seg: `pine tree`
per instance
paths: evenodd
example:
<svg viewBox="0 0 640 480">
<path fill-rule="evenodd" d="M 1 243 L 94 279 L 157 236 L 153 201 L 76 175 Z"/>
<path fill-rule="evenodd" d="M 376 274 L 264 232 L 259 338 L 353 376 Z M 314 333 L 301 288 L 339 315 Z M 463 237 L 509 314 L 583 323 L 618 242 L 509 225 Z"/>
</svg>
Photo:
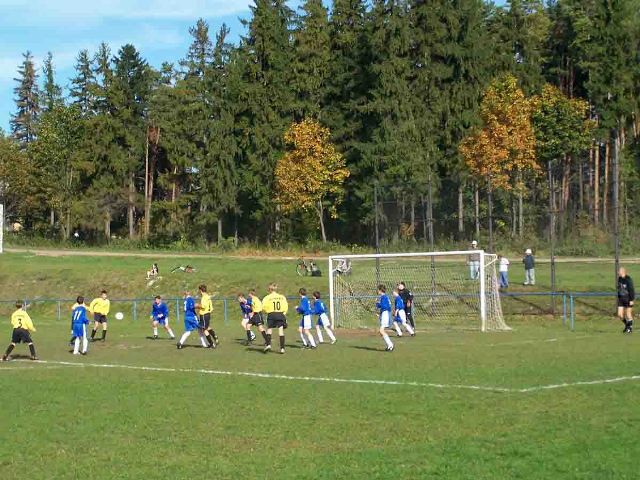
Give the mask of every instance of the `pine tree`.
<svg viewBox="0 0 640 480">
<path fill-rule="evenodd" d="M 55 107 L 60 105 L 63 103 L 61 87 L 55 82 L 55 74 L 53 62 L 53 56 L 51 52 L 49 52 L 43 64 L 43 73 L 45 81 L 41 94 L 42 109 L 45 111 L 52 111 Z"/>
<path fill-rule="evenodd" d="M 19 77 L 14 79 L 19 84 L 14 89 L 16 108 L 16 113 L 12 115 L 11 122 L 11 130 L 14 137 L 21 145 L 24 148 L 35 139 L 36 134 L 37 122 L 40 112 L 39 95 L 36 70 L 31 52 L 29 50 L 23 55 L 24 59 L 17 73 Z"/>
<path fill-rule="evenodd" d="M 245 167 L 242 182 L 245 197 L 253 218 L 265 221 L 263 225 L 268 241 L 278 226 L 274 196 L 274 171 L 277 159 L 283 153 L 283 133 L 293 118 L 294 97 L 290 87 L 292 78 L 291 67 L 293 56 L 290 27 L 292 19 L 292 13 L 283 0 L 258 0 L 251 7 L 253 18 L 244 24 L 248 27 L 247 36 L 242 38 L 238 57 L 242 70 L 242 78 L 238 93 L 238 104 L 241 108 L 237 114 L 240 131 L 240 161 Z M 253 234 L 261 233 L 253 228 Z"/>
<path fill-rule="evenodd" d="M 330 67 L 329 63 L 331 55 L 329 41 L 329 29 L 327 9 L 320 0 L 308 0 L 300 7 L 304 14 L 298 20 L 298 24 L 294 34 L 295 59 L 293 64 L 294 72 L 294 81 L 293 86 L 296 92 L 296 99 L 295 114 L 298 119 L 309 117 L 317 118 L 321 117 L 326 97 L 326 88 Z"/>
<path fill-rule="evenodd" d="M 72 104 L 77 105 L 83 115 L 87 115 L 92 112 L 95 105 L 95 89 L 96 91 L 95 76 L 88 50 L 85 49 L 80 51 L 76 59 L 75 69 L 76 75 L 71 81 L 70 95 L 72 99 Z"/>
</svg>

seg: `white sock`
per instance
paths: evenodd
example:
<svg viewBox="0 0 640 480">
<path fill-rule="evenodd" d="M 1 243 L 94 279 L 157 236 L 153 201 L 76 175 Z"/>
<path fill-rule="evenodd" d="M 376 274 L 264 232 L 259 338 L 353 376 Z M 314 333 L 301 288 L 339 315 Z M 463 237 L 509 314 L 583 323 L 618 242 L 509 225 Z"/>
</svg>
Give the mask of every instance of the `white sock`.
<svg viewBox="0 0 640 480">
<path fill-rule="evenodd" d="M 88 347 L 88 339 L 86 335 L 82 337 L 82 353 L 87 353 Z"/>
<path fill-rule="evenodd" d="M 202 333 L 199 334 L 201 343 L 201 345 L 205 348 L 209 347 L 207 342 L 204 334 Z"/>
<path fill-rule="evenodd" d="M 310 332 L 306 334 L 312 347 L 316 347 L 316 343 L 314 338 L 311 332 Z"/>
<path fill-rule="evenodd" d="M 304 333 L 300 333 L 300 336 L 305 347 L 309 345 L 308 344 L 306 339 Z"/>
<path fill-rule="evenodd" d="M 80 338 L 78 337 L 76 337 L 74 341 L 74 348 L 73 352 L 74 354 L 78 354 L 79 352 L 80 342 Z"/>
<path fill-rule="evenodd" d="M 332 341 L 335 341 L 336 339 L 335 335 L 334 334 L 330 328 L 326 327 L 325 326 L 326 332 L 327 334 Z"/>
<path fill-rule="evenodd" d="M 157 327 L 154 327 L 153 330 L 153 335 L 156 336 L 158 335 L 158 331 Z"/>
<path fill-rule="evenodd" d="M 389 334 L 384 333 L 383 335 L 383 339 L 387 347 L 389 347 L 389 348 L 393 347 L 393 344 L 388 335 Z"/>
<path fill-rule="evenodd" d="M 173 338 L 174 340 L 175 336 L 171 328 L 169 328 L 168 327 L 167 332 L 172 340 Z"/>
<path fill-rule="evenodd" d="M 394 322 L 394 327 L 396 332 L 398 336 L 402 336 L 402 333 L 400 328 L 398 322 Z"/>
<path fill-rule="evenodd" d="M 187 339 L 190 335 L 191 333 L 190 331 L 185 331 L 180 339 L 179 343 L 182 345 L 184 344 Z"/>
<path fill-rule="evenodd" d="M 320 326 L 317 326 L 316 329 L 317 334 L 319 343 L 324 343 L 323 335 Z"/>
<path fill-rule="evenodd" d="M 403 324 L 405 328 L 410 335 L 413 335 L 414 333 L 414 331 L 410 324 L 406 323 Z"/>
</svg>

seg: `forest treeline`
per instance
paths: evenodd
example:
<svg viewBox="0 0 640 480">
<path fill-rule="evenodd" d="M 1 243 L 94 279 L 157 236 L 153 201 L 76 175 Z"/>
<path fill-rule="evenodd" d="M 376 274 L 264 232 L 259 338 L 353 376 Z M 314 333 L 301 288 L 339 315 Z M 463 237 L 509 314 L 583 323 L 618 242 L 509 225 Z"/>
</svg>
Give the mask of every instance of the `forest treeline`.
<svg viewBox="0 0 640 480">
<path fill-rule="evenodd" d="M 190 29 L 191 43 L 181 62 L 152 67 L 131 43 L 113 51 L 104 43 L 94 52 L 78 52 L 73 79 L 56 79 L 52 54 L 39 67 L 27 51 L 16 75 L 15 106 L 10 132 L 0 134 L 0 192 L 8 223 L 20 223 L 25 232 L 63 240 L 79 230 L 85 239 L 100 242 L 118 236 L 159 244 L 220 242 L 229 238 L 263 243 L 325 239 L 346 243 L 373 244 L 376 222 L 383 242 L 460 240 L 482 237 L 545 239 L 553 232 L 560 239 L 572 239 L 588 231 L 608 233 L 618 218 L 623 233 L 637 229 L 640 192 L 640 0 L 605 0 L 509 1 L 503 7 L 477 0 L 335 0 L 328 10 L 320 0 L 305 0 L 297 12 L 281 0 L 255 0 L 239 41 L 231 44 L 226 25 L 213 33 L 202 18 Z M 307 203 L 312 186 L 334 178 L 329 193 Z M 296 138 L 309 155 L 330 151 L 331 161 L 308 157 L 286 138 Z M 294 136 L 297 131 L 316 132 L 323 146 Z M 280 195 L 284 174 L 298 195 Z M 293 166 L 277 166 L 285 158 Z"/>
</svg>

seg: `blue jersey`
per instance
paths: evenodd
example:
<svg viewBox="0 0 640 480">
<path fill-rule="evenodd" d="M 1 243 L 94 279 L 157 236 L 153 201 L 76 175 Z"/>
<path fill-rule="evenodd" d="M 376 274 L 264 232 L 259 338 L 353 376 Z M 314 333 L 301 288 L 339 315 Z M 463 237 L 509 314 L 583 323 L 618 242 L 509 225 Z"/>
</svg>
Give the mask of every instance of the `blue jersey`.
<svg viewBox="0 0 640 480">
<path fill-rule="evenodd" d="M 81 304 L 75 304 L 72 310 L 72 325 L 76 325 L 88 324 L 89 322 L 87 315 L 88 308 L 84 304 L 80 305 Z"/>
<path fill-rule="evenodd" d="M 395 297 L 395 308 L 397 311 L 400 310 L 404 310 L 405 308 L 404 302 L 402 298 L 400 296 L 396 296 L 398 297 Z"/>
<path fill-rule="evenodd" d="M 304 316 L 309 315 L 312 313 L 309 300 L 306 296 L 302 296 L 300 302 L 299 306 L 296 309 L 296 311 Z"/>
<path fill-rule="evenodd" d="M 197 317 L 194 298 L 189 296 L 184 299 L 184 304 L 185 320 L 197 320 Z"/>
<path fill-rule="evenodd" d="M 152 306 L 152 310 L 151 314 L 154 320 L 158 321 L 167 319 L 169 315 L 168 306 L 162 301 L 159 306 L 155 301 Z"/>
<path fill-rule="evenodd" d="M 380 295 L 376 304 L 376 308 L 380 310 L 380 312 L 388 311 L 389 313 L 391 310 L 391 305 L 389 297 L 384 293 Z"/>
<path fill-rule="evenodd" d="M 316 299 L 314 302 L 314 314 L 320 316 L 323 314 L 327 313 L 327 309 L 325 304 L 320 299 Z"/>
<path fill-rule="evenodd" d="M 248 300 L 245 302 L 240 303 L 240 308 L 243 315 L 249 315 L 252 311 L 252 309 L 251 302 Z"/>
</svg>

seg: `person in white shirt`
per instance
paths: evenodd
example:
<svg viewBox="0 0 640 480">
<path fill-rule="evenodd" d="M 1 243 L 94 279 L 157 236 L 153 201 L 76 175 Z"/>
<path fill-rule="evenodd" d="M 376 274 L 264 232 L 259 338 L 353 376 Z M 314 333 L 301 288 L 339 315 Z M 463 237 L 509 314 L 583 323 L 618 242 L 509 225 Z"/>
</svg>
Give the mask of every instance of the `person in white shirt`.
<svg viewBox="0 0 640 480">
<path fill-rule="evenodd" d="M 468 255 L 468 261 L 470 280 L 476 280 L 479 278 L 480 268 L 480 258 L 479 254 L 472 253 Z M 470 250 L 478 250 L 478 243 L 476 240 L 472 240 Z"/>
<path fill-rule="evenodd" d="M 508 288 L 509 284 L 508 279 L 508 270 L 510 262 L 507 258 L 501 255 L 498 255 L 499 267 L 499 277 L 500 289 L 504 289 Z"/>
</svg>

